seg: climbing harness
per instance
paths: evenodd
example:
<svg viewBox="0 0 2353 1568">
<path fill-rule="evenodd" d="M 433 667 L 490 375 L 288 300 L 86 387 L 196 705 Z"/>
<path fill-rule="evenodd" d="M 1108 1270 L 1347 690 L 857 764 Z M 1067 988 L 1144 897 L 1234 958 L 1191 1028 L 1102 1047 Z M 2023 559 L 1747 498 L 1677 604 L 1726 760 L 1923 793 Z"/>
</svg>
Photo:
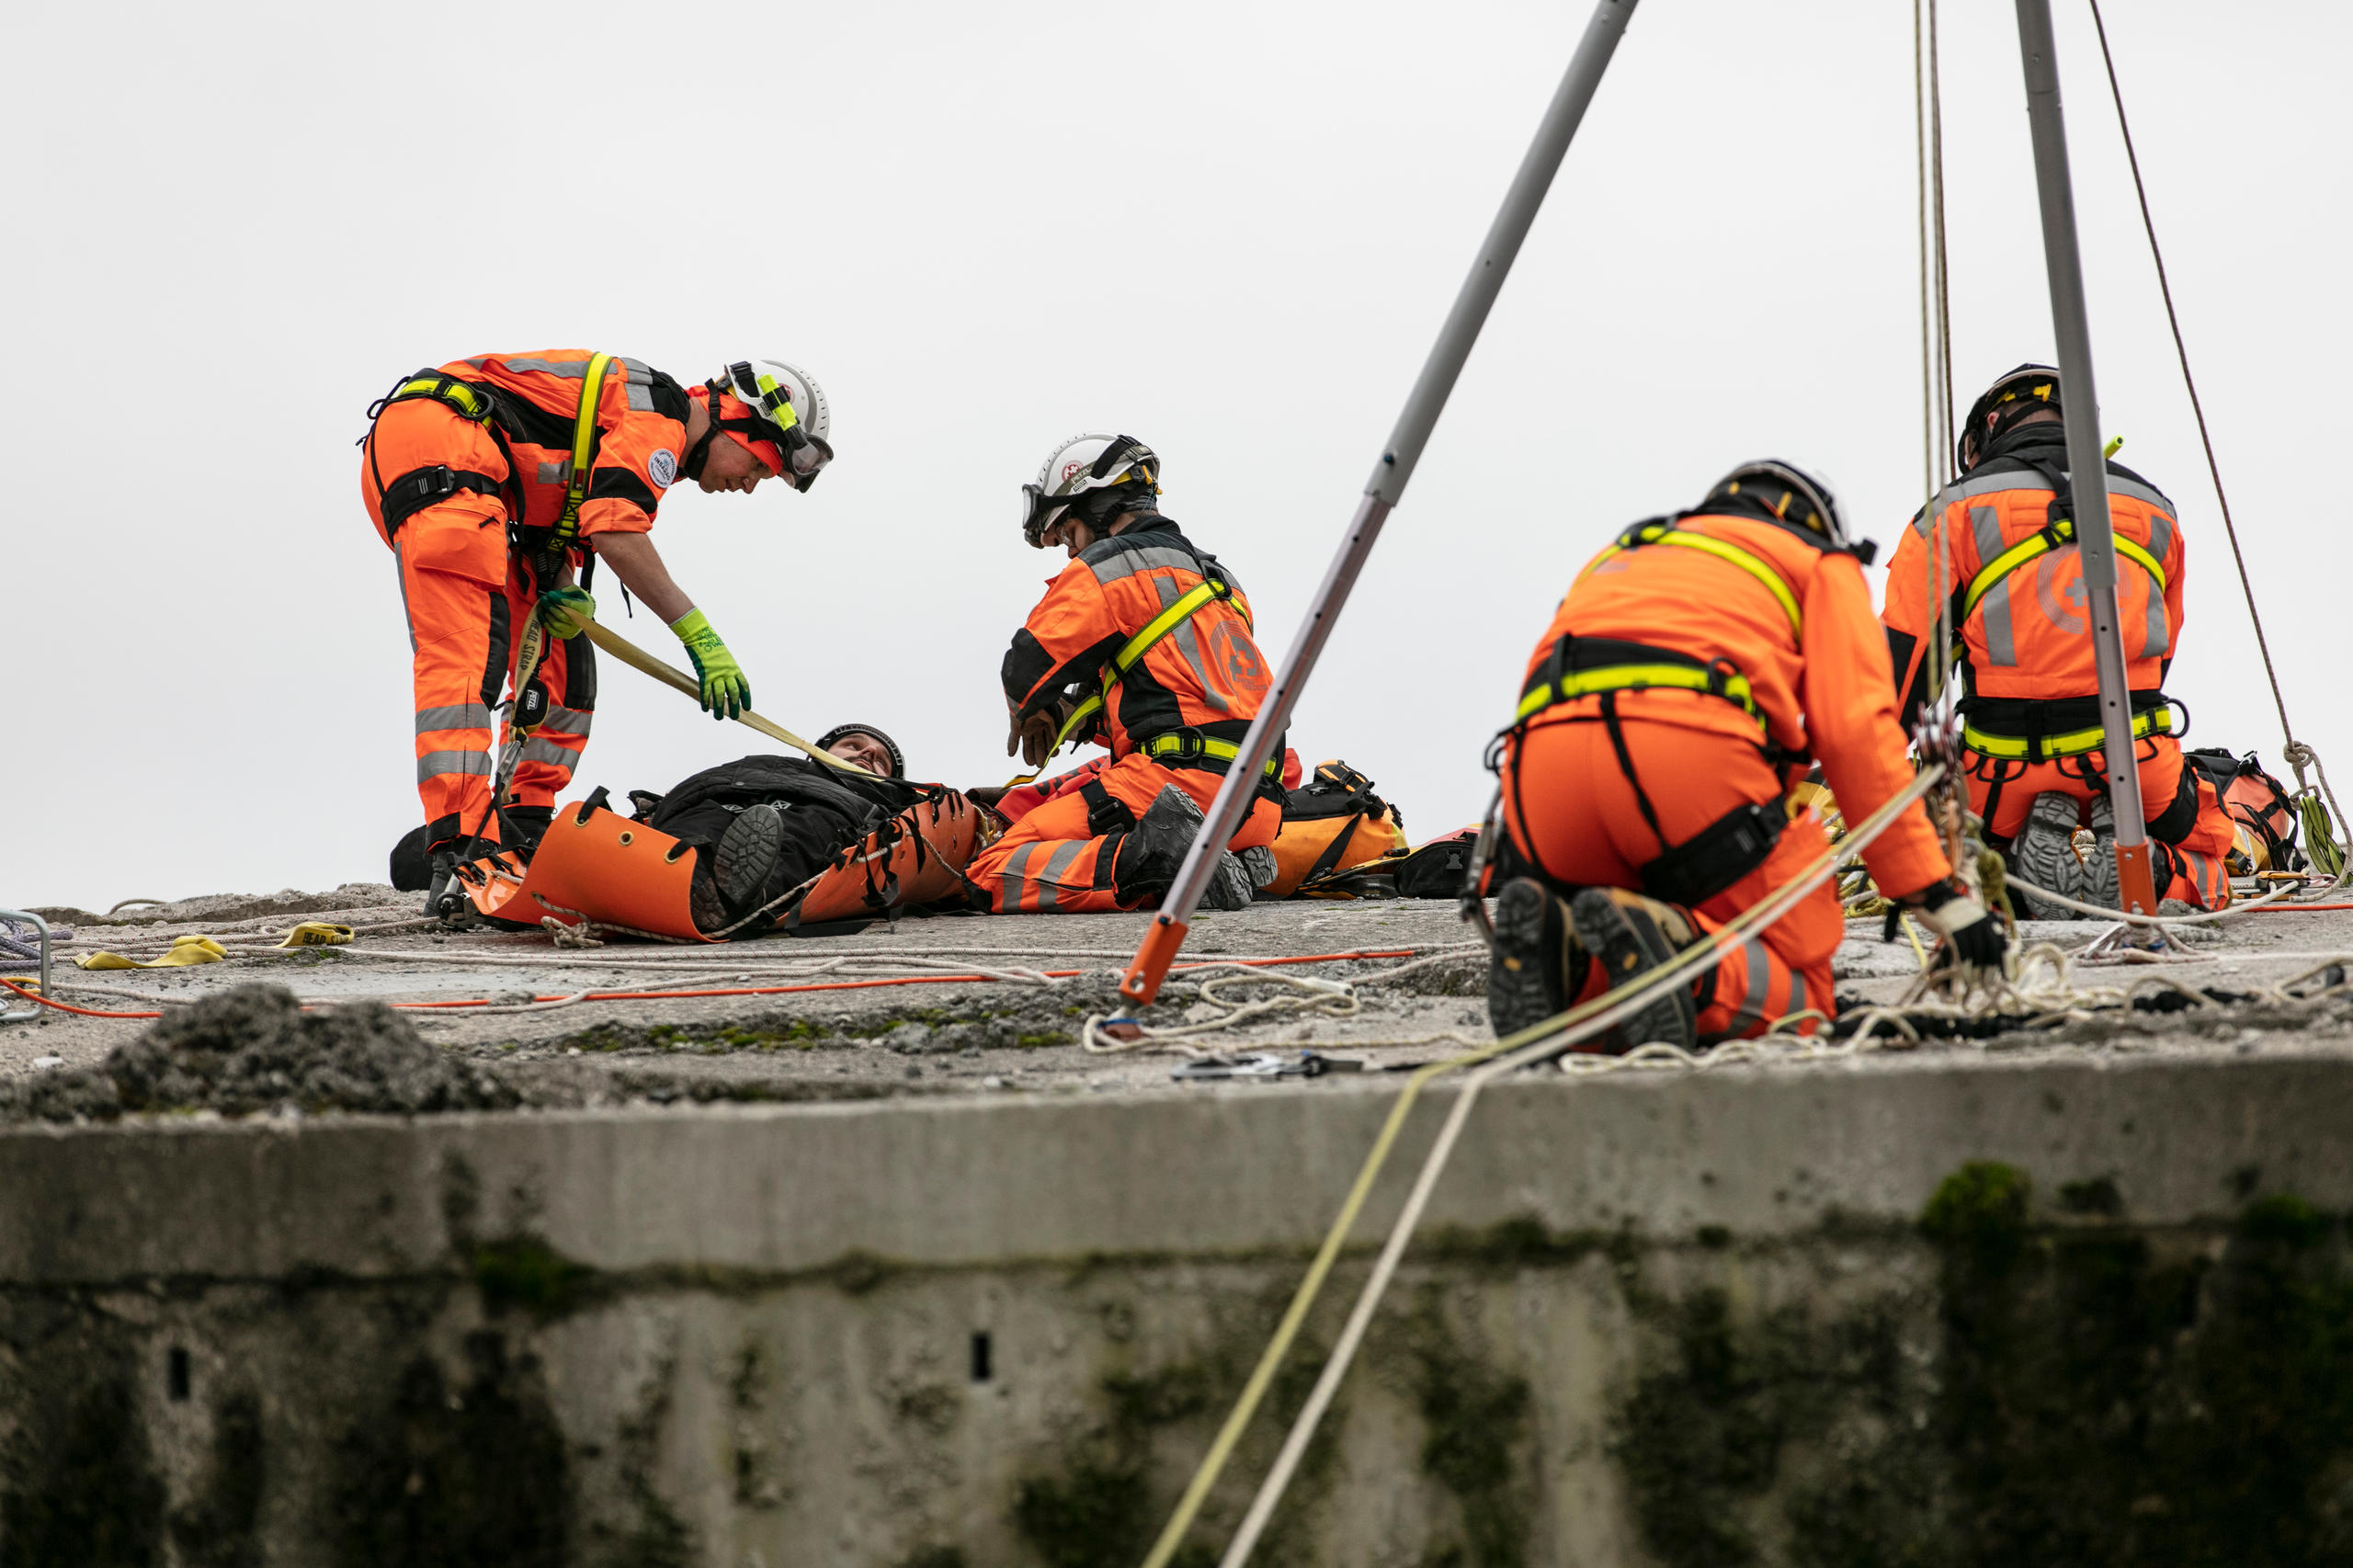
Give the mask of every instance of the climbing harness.
<svg viewBox="0 0 2353 1568">
<path fill-rule="evenodd" d="M 1594 559 L 1580 576 L 1587 575 L 1625 551 L 1647 546 L 1665 545 L 1693 549 L 1712 554 L 1748 574 L 1766 588 L 1787 617 L 1793 638 L 1802 636 L 1802 619 L 1797 595 L 1779 571 L 1762 558 L 1729 541 L 1681 528 L 1681 524 L 1691 513 L 1656 519 L 1635 525 L 1620 535 L 1616 541 Z M 1818 549 L 1836 548 L 1817 538 L 1808 538 L 1806 542 Z"/>
<path fill-rule="evenodd" d="M 1988 732 L 1964 721 L 1962 738 L 1969 749 L 1993 758 L 2033 762 L 2083 756 L 2102 750 L 2106 744 L 2104 730 L 2097 723 L 2086 728 L 2019 736 Z M 2130 730 L 2135 741 L 2154 736 L 2174 736 L 2186 733 L 2187 725 L 2177 724 L 2173 714 L 2178 705 L 2160 697 L 2157 707 L 2136 712 Z"/>
</svg>

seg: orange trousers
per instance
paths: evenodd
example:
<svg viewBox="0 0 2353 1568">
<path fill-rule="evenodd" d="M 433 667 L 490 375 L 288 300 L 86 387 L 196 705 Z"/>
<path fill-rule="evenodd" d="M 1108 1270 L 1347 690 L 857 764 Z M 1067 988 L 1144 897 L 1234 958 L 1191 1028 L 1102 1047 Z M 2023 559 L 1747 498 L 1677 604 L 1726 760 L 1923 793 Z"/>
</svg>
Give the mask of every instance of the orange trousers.
<svg viewBox="0 0 2353 1568">
<path fill-rule="evenodd" d="M 416 780 L 426 823 L 436 824 L 435 840 L 481 830 L 487 840 L 498 839 L 497 824 L 487 809 L 495 768 L 490 712 L 505 694 L 512 671 L 514 632 L 535 612 L 535 596 L 520 563 L 508 561 L 503 517 L 484 520 L 447 505 L 420 511 L 405 522 L 392 543 L 413 647 Z M 588 739 L 595 700 L 596 671 L 592 647 L 585 637 L 563 641 L 549 637 L 535 680 L 549 695 L 545 719 L 525 742 L 506 804 L 548 807 L 569 783 Z M 460 572 L 421 563 L 470 550 L 483 558 Z M 498 578 L 485 583 L 489 554 L 478 547 L 484 537 L 495 540 Z"/>
<path fill-rule="evenodd" d="M 2167 735 L 2143 739 L 2137 756 L 2139 778 L 2153 850 L 2152 865 L 2159 898 L 2175 898 L 2201 909 L 2220 909 L 2231 901 L 2224 858 L 2236 843 L 2236 829 L 2211 784 L 2187 767 L 2177 741 Z M 2006 843 L 2023 830 L 2035 798 L 2043 792 L 2058 792 L 2078 801 L 2080 824 L 2087 824 L 2089 803 L 2106 795 L 2104 751 L 2036 762 L 1994 758 L 1971 750 L 1964 755 L 1972 810 L 1985 820 L 1987 834 Z"/>
<path fill-rule="evenodd" d="M 513 635 L 536 610 L 533 586 L 508 548 L 506 503 L 501 497 L 463 490 L 411 516 L 390 534 L 384 528 L 380 484 L 395 484 L 403 474 L 436 465 L 505 479 L 506 460 L 486 430 L 435 401 L 414 400 L 388 405 L 368 438 L 360 467 L 361 496 L 373 524 L 394 555 L 413 649 L 416 779 L 425 816 L 436 841 L 478 831 L 495 842 L 498 825 L 487 807 L 495 767 L 490 719 L 513 674 Z M 549 638 L 534 681 L 549 697 L 545 719 L 525 743 L 506 804 L 548 807 L 569 783 L 587 740 L 595 700 L 596 671 L 592 645 L 583 637 L 567 642 Z"/>
<path fill-rule="evenodd" d="M 1639 867 L 1660 855 L 1662 845 L 1644 816 L 1601 722 L 1541 724 L 1506 749 L 1502 770 L 1505 827 L 1516 851 L 1560 892 L 1590 885 L 1641 890 Z M 1699 1040 L 1706 1043 L 1762 1034 L 1774 1019 L 1812 1008 L 1835 1013 L 1831 960 L 1845 934 L 1844 915 L 1833 885 L 1826 882 L 1777 922 L 1745 941 L 1694 986 Z M 1783 782 L 1755 748 L 1719 734 L 1629 718 L 1621 722 L 1628 751 L 1670 845 L 1684 842 L 1744 803 L 1780 801 Z M 1689 911 L 1697 927 L 1711 934 L 1801 874 L 1827 847 L 1824 836 L 1812 818 L 1791 821 L 1765 862 L 1724 892 Z M 1589 965 L 1586 994 L 1598 994 L 1604 978 Z"/>
<path fill-rule="evenodd" d="M 966 876 L 988 894 L 995 913 L 1085 913 L 1115 911 L 1140 906 L 1142 899 L 1122 900 L 1113 883 L 1118 852 L 1127 828 L 1123 825 L 1098 835 L 1089 827 L 1097 790 L 1066 787 L 1027 811 L 999 840 L 973 860 Z M 1099 786 L 1099 793 L 1141 820 L 1165 785 L 1176 784 L 1207 811 L 1223 777 L 1203 769 L 1165 767 L 1138 753 L 1109 760 L 1081 782 Z M 1273 843 L 1281 821 L 1280 806 L 1260 797 L 1228 844 L 1233 850 Z"/>
</svg>

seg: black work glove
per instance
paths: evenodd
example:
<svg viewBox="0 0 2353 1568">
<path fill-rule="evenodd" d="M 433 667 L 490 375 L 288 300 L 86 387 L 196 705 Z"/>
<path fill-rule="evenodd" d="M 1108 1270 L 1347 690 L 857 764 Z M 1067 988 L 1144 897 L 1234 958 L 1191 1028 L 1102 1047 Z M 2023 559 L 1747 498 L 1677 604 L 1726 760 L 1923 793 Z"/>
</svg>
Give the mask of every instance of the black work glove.
<svg viewBox="0 0 2353 1568">
<path fill-rule="evenodd" d="M 2001 969 L 2008 945 L 2007 928 L 1980 902 L 1950 880 L 1934 882 L 1902 903 L 1949 941 L 1961 963 L 1972 967 Z"/>
</svg>

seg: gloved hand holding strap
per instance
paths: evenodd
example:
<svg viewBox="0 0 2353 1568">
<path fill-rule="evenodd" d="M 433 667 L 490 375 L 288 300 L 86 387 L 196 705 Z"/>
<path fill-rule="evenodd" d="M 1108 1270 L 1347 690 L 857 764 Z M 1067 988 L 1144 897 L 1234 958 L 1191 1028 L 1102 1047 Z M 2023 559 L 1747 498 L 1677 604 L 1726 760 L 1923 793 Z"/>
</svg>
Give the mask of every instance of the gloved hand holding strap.
<svg viewBox="0 0 2353 1568">
<path fill-rule="evenodd" d="M 669 626 L 681 641 L 699 682 L 699 700 L 703 709 L 721 720 L 734 718 L 748 710 L 752 703 L 748 681 L 737 662 L 699 608 L 690 608 Z"/>
</svg>

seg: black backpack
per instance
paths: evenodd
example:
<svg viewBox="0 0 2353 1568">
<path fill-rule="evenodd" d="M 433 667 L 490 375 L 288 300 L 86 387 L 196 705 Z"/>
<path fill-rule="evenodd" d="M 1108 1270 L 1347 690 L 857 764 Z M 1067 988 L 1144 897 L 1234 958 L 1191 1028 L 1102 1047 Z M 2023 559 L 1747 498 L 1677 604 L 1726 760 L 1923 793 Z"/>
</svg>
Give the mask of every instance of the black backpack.
<svg viewBox="0 0 2353 1568">
<path fill-rule="evenodd" d="M 826 869 L 840 853 L 868 837 L 886 818 L 917 802 L 924 791 L 902 780 L 856 777 L 799 756 L 752 756 L 694 774 L 664 794 L 631 791 L 635 820 L 699 849 L 692 898 L 696 924 L 708 930 L 735 920 L 796 889 Z M 783 850 L 764 885 L 738 907 L 726 907 L 718 895 L 712 851 L 741 812 L 762 802 L 778 808 L 784 823 Z"/>
</svg>

